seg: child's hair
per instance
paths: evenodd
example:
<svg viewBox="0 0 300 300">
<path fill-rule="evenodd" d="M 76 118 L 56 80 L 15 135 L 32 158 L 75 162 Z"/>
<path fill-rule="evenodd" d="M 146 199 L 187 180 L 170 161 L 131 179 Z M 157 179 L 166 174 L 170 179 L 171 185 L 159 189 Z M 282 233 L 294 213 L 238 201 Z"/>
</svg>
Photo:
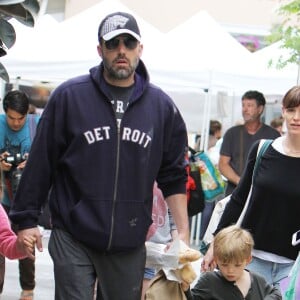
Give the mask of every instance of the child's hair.
<svg viewBox="0 0 300 300">
<path fill-rule="evenodd" d="M 250 257 L 254 244 L 252 236 L 248 231 L 239 227 L 235 225 L 233 225 L 225 228 L 218 232 L 214 239 L 214 246 L 213 248 L 214 252 L 214 256 L 224 263 L 232 263 L 241 262 Z"/>
</svg>

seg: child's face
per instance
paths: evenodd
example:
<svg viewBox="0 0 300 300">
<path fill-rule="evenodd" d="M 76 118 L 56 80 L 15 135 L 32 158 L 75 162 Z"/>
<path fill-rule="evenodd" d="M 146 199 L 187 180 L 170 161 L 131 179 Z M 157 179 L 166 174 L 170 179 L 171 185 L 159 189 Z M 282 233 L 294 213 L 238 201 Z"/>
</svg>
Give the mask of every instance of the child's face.
<svg viewBox="0 0 300 300">
<path fill-rule="evenodd" d="M 251 261 L 251 257 L 240 262 L 234 262 L 226 263 L 217 258 L 215 258 L 215 260 L 218 266 L 220 271 L 226 280 L 233 282 L 237 281 L 242 275 L 245 268 L 250 262 Z"/>
</svg>

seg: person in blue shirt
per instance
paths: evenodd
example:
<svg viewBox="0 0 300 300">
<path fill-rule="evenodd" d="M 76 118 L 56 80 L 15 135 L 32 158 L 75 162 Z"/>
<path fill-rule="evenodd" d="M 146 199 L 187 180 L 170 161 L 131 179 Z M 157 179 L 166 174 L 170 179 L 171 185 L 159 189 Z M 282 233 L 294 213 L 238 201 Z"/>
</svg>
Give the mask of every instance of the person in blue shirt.
<svg viewBox="0 0 300 300">
<path fill-rule="evenodd" d="M 23 91 L 15 90 L 7 93 L 3 100 L 3 107 L 5 114 L 0 115 L 0 139 L 1 167 L 4 177 L 4 192 L 1 201 L 2 205 L 8 214 L 21 176 L 26 163 L 26 160 L 29 153 L 36 127 L 39 119 L 38 115 L 28 115 L 29 105 L 29 98 Z M 35 265 L 34 260 L 27 258 L 19 260 L 20 279 L 20 283 L 22 290 L 20 299 L 28 300 L 32 298 L 35 285 Z M 4 281 L 5 269 L 5 258 L 0 255 L 0 292 L 2 293 Z M 16 232 L 16 227 L 13 223 L 11 228 Z"/>
</svg>

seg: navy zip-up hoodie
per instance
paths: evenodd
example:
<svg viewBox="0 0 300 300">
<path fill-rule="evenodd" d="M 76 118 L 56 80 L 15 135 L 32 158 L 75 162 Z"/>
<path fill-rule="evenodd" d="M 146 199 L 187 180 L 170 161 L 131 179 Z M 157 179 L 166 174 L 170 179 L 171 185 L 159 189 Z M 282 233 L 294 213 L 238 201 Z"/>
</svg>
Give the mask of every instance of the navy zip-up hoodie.
<svg viewBox="0 0 300 300">
<path fill-rule="evenodd" d="M 184 122 L 178 110 L 171 99 L 159 88 L 149 83 L 149 77 L 142 60 L 136 70 L 134 92 L 122 119 L 120 129 L 118 131 L 116 119 L 103 76 L 103 65 L 91 69 L 89 74 L 72 79 L 60 85 L 52 94 L 40 120 L 31 150 L 10 215 L 13 222 L 19 224 L 19 230 L 36 226 L 41 207 L 49 195 L 50 207 L 53 227 L 62 229 L 87 246 L 102 251 L 125 251 L 138 247 L 144 243 L 148 229 L 152 222 L 151 216 L 153 183 L 156 179 L 165 197 L 179 193 L 185 193 L 186 174 L 184 160 L 185 148 L 187 144 L 187 134 Z"/>
</svg>

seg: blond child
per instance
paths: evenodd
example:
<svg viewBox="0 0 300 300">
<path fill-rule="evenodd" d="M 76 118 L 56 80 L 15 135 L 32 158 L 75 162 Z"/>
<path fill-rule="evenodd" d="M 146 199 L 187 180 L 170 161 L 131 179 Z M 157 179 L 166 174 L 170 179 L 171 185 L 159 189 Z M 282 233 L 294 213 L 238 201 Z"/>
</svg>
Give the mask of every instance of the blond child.
<svg viewBox="0 0 300 300">
<path fill-rule="evenodd" d="M 222 229 L 216 236 L 213 243 L 214 255 L 214 259 L 219 269 L 210 272 L 202 273 L 195 286 L 190 290 L 186 291 L 187 300 L 240 300 L 244 299 L 249 300 L 277 300 L 282 299 L 280 291 L 266 282 L 264 278 L 257 274 L 250 272 L 245 269 L 252 259 L 251 253 L 253 248 L 254 242 L 250 233 L 246 230 L 234 225 Z"/>
</svg>

